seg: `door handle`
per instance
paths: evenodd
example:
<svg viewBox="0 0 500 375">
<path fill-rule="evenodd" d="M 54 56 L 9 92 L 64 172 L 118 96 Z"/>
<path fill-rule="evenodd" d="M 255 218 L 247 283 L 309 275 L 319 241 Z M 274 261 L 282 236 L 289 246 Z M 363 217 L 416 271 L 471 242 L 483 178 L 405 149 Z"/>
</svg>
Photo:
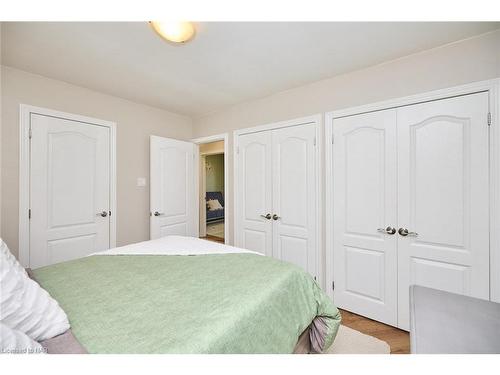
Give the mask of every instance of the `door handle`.
<svg viewBox="0 0 500 375">
<path fill-rule="evenodd" d="M 404 237 L 409 236 L 414 237 L 418 236 L 418 233 L 416 232 L 409 232 L 408 229 L 404 228 L 399 228 L 398 232 L 399 234 L 400 235 Z"/>
<path fill-rule="evenodd" d="M 272 217 L 270 213 L 269 213 L 265 215 L 261 214 L 260 216 L 268 220 L 270 220 Z"/>
<path fill-rule="evenodd" d="M 155 211 L 153 215 L 157 217 L 162 215 L 164 214 L 157 211 Z"/>
<path fill-rule="evenodd" d="M 377 231 L 383 233 L 391 235 L 394 235 L 396 233 L 396 229 L 390 226 L 388 226 L 388 227 L 384 229 L 385 228 L 378 228 Z"/>
<path fill-rule="evenodd" d="M 272 218 L 273 220 L 277 220 L 281 217 L 276 214 L 273 214 Z"/>
<path fill-rule="evenodd" d="M 108 216 L 108 212 L 106 211 L 102 211 L 102 212 L 97 214 L 97 216 L 106 217 Z"/>
</svg>

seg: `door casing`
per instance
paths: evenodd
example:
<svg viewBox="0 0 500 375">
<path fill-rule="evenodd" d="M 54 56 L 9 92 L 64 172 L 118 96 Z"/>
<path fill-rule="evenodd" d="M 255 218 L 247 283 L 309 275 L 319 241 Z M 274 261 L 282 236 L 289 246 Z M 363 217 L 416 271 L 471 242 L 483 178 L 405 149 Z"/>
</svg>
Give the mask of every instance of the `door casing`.
<svg viewBox="0 0 500 375">
<path fill-rule="evenodd" d="M 109 128 L 110 132 L 110 210 L 112 214 L 109 219 L 110 223 L 109 246 L 111 248 L 116 246 L 116 219 L 117 215 L 116 192 L 116 123 L 109 121 L 34 106 L 24 104 L 20 104 L 20 116 L 19 139 L 20 143 L 19 154 L 19 262 L 25 267 L 29 267 L 30 241 L 30 221 L 29 217 L 30 201 L 30 128 L 31 114 L 37 114 L 80 122 L 88 123 Z"/>
</svg>

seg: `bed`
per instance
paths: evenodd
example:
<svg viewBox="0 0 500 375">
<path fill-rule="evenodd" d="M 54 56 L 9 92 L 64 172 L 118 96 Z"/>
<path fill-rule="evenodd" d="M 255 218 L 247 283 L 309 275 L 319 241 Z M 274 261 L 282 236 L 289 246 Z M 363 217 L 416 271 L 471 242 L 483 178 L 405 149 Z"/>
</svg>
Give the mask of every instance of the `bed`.
<svg viewBox="0 0 500 375">
<path fill-rule="evenodd" d="M 212 210 L 207 207 L 206 214 L 206 221 L 207 223 L 223 221 L 224 219 L 224 200 L 222 192 L 206 192 L 206 203 L 210 200 L 218 200 L 222 208 Z"/>
<path fill-rule="evenodd" d="M 167 237 L 113 249 L 75 260 L 33 270 L 33 276 L 59 303 L 68 316 L 71 326 L 71 334 L 88 353 L 283 353 L 324 351 L 332 344 L 340 323 L 340 313 L 309 274 L 294 265 L 242 249 L 194 238 L 175 236 Z"/>
</svg>

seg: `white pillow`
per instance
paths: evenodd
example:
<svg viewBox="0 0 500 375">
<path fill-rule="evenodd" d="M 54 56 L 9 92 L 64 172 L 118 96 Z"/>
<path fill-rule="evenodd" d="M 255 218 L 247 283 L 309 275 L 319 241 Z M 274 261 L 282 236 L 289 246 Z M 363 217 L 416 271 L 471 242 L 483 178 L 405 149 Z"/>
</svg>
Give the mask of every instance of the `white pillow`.
<svg viewBox="0 0 500 375">
<path fill-rule="evenodd" d="M 23 332 L 35 341 L 40 341 L 54 337 L 65 332 L 70 327 L 67 316 L 55 300 L 42 288 L 34 281 L 30 279 L 24 269 L 12 255 L 8 249 L 6 244 L 0 238 L 0 283 L 1 287 L 0 302 L 0 321 L 11 328 Z"/>
<path fill-rule="evenodd" d="M 219 201 L 215 199 L 211 200 L 208 200 L 207 205 L 208 203 L 209 210 L 211 211 L 223 208 Z"/>
<path fill-rule="evenodd" d="M 5 259 L 2 257 L 5 257 L 8 262 L 10 262 L 17 271 L 24 274 L 28 276 L 24 267 L 22 267 L 20 263 L 17 260 L 12 254 L 8 248 L 5 242 L 0 238 L 0 253 L 1 259 Z"/>
<path fill-rule="evenodd" d="M 12 329 L 6 325 L 0 322 L 0 353 L 21 354 L 39 354 L 46 353 L 45 349 L 38 343 L 32 339 L 22 332 L 17 330 Z"/>
</svg>

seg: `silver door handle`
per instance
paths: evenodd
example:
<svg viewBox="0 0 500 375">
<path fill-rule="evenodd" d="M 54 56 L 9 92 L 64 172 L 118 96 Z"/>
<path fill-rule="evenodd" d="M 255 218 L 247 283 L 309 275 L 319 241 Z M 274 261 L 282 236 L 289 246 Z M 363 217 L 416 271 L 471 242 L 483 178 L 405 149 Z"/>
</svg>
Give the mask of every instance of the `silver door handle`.
<svg viewBox="0 0 500 375">
<path fill-rule="evenodd" d="M 272 217 L 270 213 L 269 213 L 265 215 L 261 214 L 260 216 L 268 220 L 270 220 Z"/>
<path fill-rule="evenodd" d="M 388 226 L 388 227 L 384 229 L 385 228 L 378 228 L 377 231 L 381 233 L 392 235 L 394 235 L 396 233 L 396 229 L 390 226 Z"/>
<path fill-rule="evenodd" d="M 272 219 L 275 220 L 281 219 L 279 218 L 281 217 L 276 214 L 273 214 Z"/>
<path fill-rule="evenodd" d="M 97 214 L 96 216 L 106 217 L 108 216 L 108 212 L 106 211 L 102 211 L 102 212 Z"/>
<path fill-rule="evenodd" d="M 402 236 L 404 237 L 409 236 L 414 237 L 418 236 L 418 233 L 416 232 L 409 232 L 408 229 L 404 228 L 399 228 L 398 233 Z"/>
<path fill-rule="evenodd" d="M 153 215 L 157 217 L 160 216 L 164 215 L 164 214 L 157 211 L 155 211 Z"/>
</svg>

